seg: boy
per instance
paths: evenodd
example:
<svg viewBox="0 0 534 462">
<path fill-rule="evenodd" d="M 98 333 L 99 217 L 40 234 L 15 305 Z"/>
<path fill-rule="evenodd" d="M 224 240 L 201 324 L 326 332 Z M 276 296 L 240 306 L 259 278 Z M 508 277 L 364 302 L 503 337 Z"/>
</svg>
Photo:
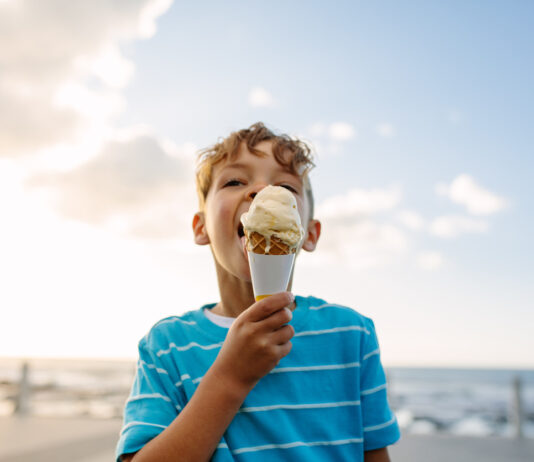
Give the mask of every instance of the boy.
<svg viewBox="0 0 534 462">
<path fill-rule="evenodd" d="M 311 297 L 295 297 L 289 292 L 278 293 L 255 303 L 240 219 L 257 193 L 269 184 L 285 187 L 294 194 L 305 231 L 303 250 L 314 251 L 321 232 L 320 222 L 313 218 L 313 198 L 307 172 L 313 165 L 308 147 L 302 142 L 272 132 L 259 122 L 230 136 L 200 154 L 197 176 L 200 210 L 192 219 L 195 243 L 210 246 L 215 264 L 221 302 L 158 322 L 140 342 L 137 374 L 125 410 L 124 424 L 117 450 L 117 460 L 138 462 L 149 461 L 348 461 L 389 462 L 387 446 L 398 440 L 399 432 L 396 420 L 387 403 L 386 388 L 373 322 L 352 310 Z"/>
</svg>

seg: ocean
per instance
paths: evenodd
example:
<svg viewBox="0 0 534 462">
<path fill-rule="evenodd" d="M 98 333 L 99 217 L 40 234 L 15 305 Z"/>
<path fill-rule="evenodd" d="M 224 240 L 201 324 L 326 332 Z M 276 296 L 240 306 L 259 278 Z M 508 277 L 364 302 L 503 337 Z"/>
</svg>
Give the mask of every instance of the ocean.
<svg viewBox="0 0 534 462">
<path fill-rule="evenodd" d="M 394 367 L 387 370 L 389 400 L 403 432 L 413 434 L 447 434 L 471 436 L 512 436 L 514 429 L 511 417 L 513 398 L 513 380 L 520 378 L 522 407 L 524 418 L 523 434 L 528 438 L 534 438 L 534 370 L 472 369 L 406 368 Z M 61 417 L 85 417 L 105 419 L 121 417 L 124 404 L 129 392 L 135 370 L 135 363 L 131 361 L 91 360 L 58 360 L 32 359 L 27 361 L 29 368 L 30 395 L 28 411 L 31 415 Z M 12 415 L 15 411 L 23 360 L 0 358 L 0 416 Z"/>
<path fill-rule="evenodd" d="M 522 413 L 524 417 L 523 434 L 529 438 L 534 438 L 534 370 L 474 369 L 428 368 L 387 368 L 389 398 L 402 430 L 412 434 L 422 434 L 443 433 L 468 436 L 512 436 L 514 429 L 511 416 L 514 402 L 513 383 L 518 377 L 521 387 Z"/>
</svg>

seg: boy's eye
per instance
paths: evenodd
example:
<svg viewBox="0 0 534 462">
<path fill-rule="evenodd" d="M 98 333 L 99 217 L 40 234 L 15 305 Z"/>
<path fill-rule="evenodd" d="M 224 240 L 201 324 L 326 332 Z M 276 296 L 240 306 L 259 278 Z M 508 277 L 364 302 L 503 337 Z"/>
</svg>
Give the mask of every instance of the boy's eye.
<svg viewBox="0 0 534 462">
<path fill-rule="evenodd" d="M 280 184 L 281 187 L 283 187 L 296 194 L 298 194 L 297 190 L 290 185 L 288 184 Z"/>
<path fill-rule="evenodd" d="M 231 179 L 223 184 L 223 187 L 236 186 L 242 185 L 243 183 L 243 182 L 237 179 Z"/>
</svg>

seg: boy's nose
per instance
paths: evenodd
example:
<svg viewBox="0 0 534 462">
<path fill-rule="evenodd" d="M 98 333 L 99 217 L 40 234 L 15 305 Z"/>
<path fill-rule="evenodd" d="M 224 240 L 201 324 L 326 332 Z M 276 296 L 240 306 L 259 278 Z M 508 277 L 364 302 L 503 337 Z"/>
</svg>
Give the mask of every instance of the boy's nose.
<svg viewBox="0 0 534 462">
<path fill-rule="evenodd" d="M 264 184 L 260 184 L 258 185 L 254 185 L 254 187 L 249 191 L 248 196 L 250 200 L 253 200 L 257 194 L 259 192 L 268 185 Z"/>
</svg>

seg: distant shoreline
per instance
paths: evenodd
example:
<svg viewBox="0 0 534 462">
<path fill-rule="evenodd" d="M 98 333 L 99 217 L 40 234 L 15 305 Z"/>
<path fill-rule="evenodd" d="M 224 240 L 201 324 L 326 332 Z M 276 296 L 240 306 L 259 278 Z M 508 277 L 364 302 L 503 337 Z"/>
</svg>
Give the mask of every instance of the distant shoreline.
<svg viewBox="0 0 534 462">
<path fill-rule="evenodd" d="M 110 364 L 129 364 L 137 362 L 137 358 L 133 357 L 129 358 L 125 357 L 124 358 L 112 357 L 108 358 L 96 357 L 75 357 L 21 356 L 0 356 L 0 366 L 3 363 L 21 363 L 25 362 L 54 363 L 61 363 L 68 364 L 73 363 Z M 517 371 L 534 372 L 534 365 L 498 365 L 494 366 L 484 365 L 465 365 L 439 364 L 435 365 L 423 364 L 389 364 L 384 361 L 384 369 L 417 369 L 460 370 L 495 371 L 507 371 L 512 372 Z"/>
</svg>

